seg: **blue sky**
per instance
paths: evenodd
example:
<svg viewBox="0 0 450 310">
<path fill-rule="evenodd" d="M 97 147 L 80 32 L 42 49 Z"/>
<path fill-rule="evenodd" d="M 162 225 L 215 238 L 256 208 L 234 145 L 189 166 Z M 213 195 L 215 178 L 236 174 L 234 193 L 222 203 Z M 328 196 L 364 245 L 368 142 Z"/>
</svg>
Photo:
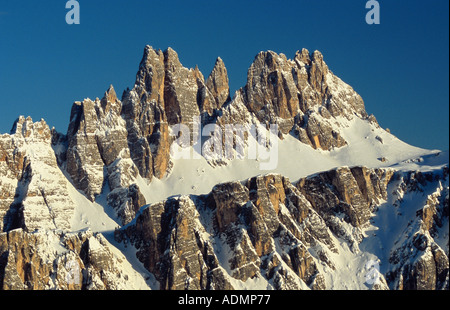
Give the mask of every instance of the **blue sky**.
<svg viewBox="0 0 450 310">
<path fill-rule="evenodd" d="M 20 115 L 30 116 L 35 120 L 43 118 L 60 132 L 66 133 L 72 102 L 86 98 L 101 97 L 111 83 L 120 96 L 124 89 L 133 85 L 145 44 L 164 50 L 169 46 L 178 52 L 182 64 L 187 67 L 197 66 L 207 78 L 218 55 L 223 59 L 228 70 L 232 93 L 245 84 L 248 68 L 259 51 L 272 50 L 293 59 L 295 52 L 304 47 L 311 51 L 320 50 L 331 70 L 356 90 L 364 99 L 368 113 L 373 113 L 381 125 L 406 142 L 421 147 L 448 150 L 449 133 L 449 0 L 443 0 L 379 0 L 381 11 L 381 25 L 369 25 L 365 23 L 366 0 L 297 0 L 293 1 L 235 0 L 146 1 L 142 0 L 80 0 L 80 25 L 69 25 L 65 23 L 66 0 L 35 1 L 31 0 L 0 0 L 0 133 L 9 132 L 15 119 Z"/>
</svg>

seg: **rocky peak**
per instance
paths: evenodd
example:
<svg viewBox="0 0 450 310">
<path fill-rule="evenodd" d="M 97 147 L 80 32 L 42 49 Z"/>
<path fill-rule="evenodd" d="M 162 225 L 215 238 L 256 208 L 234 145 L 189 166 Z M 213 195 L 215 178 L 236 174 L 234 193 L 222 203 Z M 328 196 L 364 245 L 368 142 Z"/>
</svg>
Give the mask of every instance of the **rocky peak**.
<svg viewBox="0 0 450 310">
<path fill-rule="evenodd" d="M 147 45 L 144 50 L 144 54 L 140 63 L 138 71 L 136 75 L 136 80 L 134 89 L 140 99 L 145 95 L 143 99 L 147 102 L 154 100 L 160 104 L 163 104 L 164 79 L 165 75 L 164 60 L 164 56 L 162 51 L 153 49 L 152 47 Z"/>
<path fill-rule="evenodd" d="M 170 125 L 183 123 L 181 124 L 190 125 L 193 121 L 193 117 L 200 115 L 197 99 L 198 92 L 197 75 L 194 69 L 188 69 L 182 66 L 178 58 L 178 54 L 172 49 L 168 48 L 164 53 L 165 68 L 166 72 L 165 76 L 164 99 L 164 108 L 167 118 L 167 120 Z"/>
<path fill-rule="evenodd" d="M 128 111 L 117 98 L 114 88 L 110 86 L 101 100 L 97 99 L 93 101 L 89 99 L 74 103 L 67 138 L 68 142 L 66 168 L 76 188 L 81 189 L 92 202 L 101 193 L 106 181 L 109 186 L 110 192 L 107 197 L 108 204 L 113 207 L 123 223 L 131 221 L 139 207 L 135 204 L 145 204 L 145 200 L 140 192 L 139 187 L 134 183 L 140 171 L 130 156 L 135 154 L 134 150 L 138 150 L 138 145 L 129 146 L 130 133 L 127 129 L 127 124 L 123 117 L 123 111 Z"/>
<path fill-rule="evenodd" d="M 8 232 L 0 233 L 0 289 L 7 290 L 93 290 L 113 290 L 129 288 L 137 289 L 148 288 L 143 277 L 132 269 L 122 254 L 118 253 L 108 241 L 100 234 L 88 230 L 77 233 L 64 233 L 56 231 L 41 231 L 33 233 L 28 233 L 21 229 L 16 229 Z"/>
<path fill-rule="evenodd" d="M 169 47 L 163 52 L 164 56 L 164 60 L 166 68 L 167 71 L 171 71 L 171 72 L 175 71 L 181 67 L 182 67 L 182 63 L 181 65 L 178 55 L 178 53 L 170 47 Z"/>
<path fill-rule="evenodd" d="M 301 63 L 297 63 L 300 68 L 302 65 L 306 65 L 310 66 L 311 64 L 311 60 L 309 51 L 305 48 L 303 48 L 300 52 L 300 50 L 296 52 L 294 60 Z"/>
<path fill-rule="evenodd" d="M 226 102 L 230 101 L 230 97 L 229 82 L 228 77 L 227 70 L 223 61 L 219 56 L 216 60 L 214 67 L 207 80 L 206 84 L 213 97 L 215 101 L 214 108 L 220 109 Z"/>
<path fill-rule="evenodd" d="M 116 114 L 120 114 L 121 112 L 121 103 L 119 99 L 118 99 L 114 88 L 112 84 L 110 86 L 105 93 L 102 99 L 101 100 L 101 105 L 103 109 L 104 113 L 108 113 L 111 108 L 115 109 Z"/>
<path fill-rule="evenodd" d="M 265 124 L 278 124 L 282 133 L 285 134 L 289 132 L 293 125 L 293 117 L 299 113 L 299 100 L 297 94 L 298 91 L 292 73 L 292 63 L 288 61 L 284 55 L 279 55 L 271 51 L 258 53 L 248 71 L 247 82 L 245 87 L 246 101 L 245 103 L 250 112 L 254 113 L 259 121 Z"/>
<path fill-rule="evenodd" d="M 354 117 L 367 118 L 362 99 L 352 88 L 333 75 L 326 64 L 323 56 L 318 50 L 311 53 L 306 49 L 297 51 L 293 60 L 288 59 L 284 54 L 278 54 L 272 51 L 260 52 L 255 58 L 248 71 L 247 82 L 244 88 L 230 101 L 229 84 L 226 68 L 221 57 L 217 58 L 215 65 L 206 82 L 198 68 L 190 69 L 183 67 L 176 52 L 171 47 L 162 52 L 146 46 L 138 73 L 134 90 L 140 102 L 126 99 L 134 97 L 128 94 L 124 97 L 124 107 L 133 102 L 135 120 L 137 113 L 143 113 L 142 107 L 143 101 L 154 101 L 164 110 L 164 114 L 169 125 L 181 123 L 190 126 L 193 118 L 205 112 L 208 116 L 206 122 L 226 123 L 227 121 L 244 123 L 253 118 L 266 125 L 277 124 L 282 136 L 292 131 L 299 140 L 315 148 L 327 150 L 348 144 L 340 133 L 339 122 L 335 118 L 341 115 L 349 119 Z"/>
<path fill-rule="evenodd" d="M 316 50 L 311 56 L 311 65 L 309 77 L 309 82 L 312 87 L 320 93 L 324 94 L 326 90 L 326 83 L 325 79 L 329 71 L 327 66 L 323 59 L 322 53 Z"/>
<path fill-rule="evenodd" d="M 29 115 L 26 119 L 24 116 L 19 116 L 19 118 L 15 121 L 11 130 L 11 134 L 16 136 L 22 138 L 33 140 L 39 140 L 47 142 L 51 139 L 51 132 L 49 127 L 43 118 L 38 122 L 33 122 L 32 118 Z"/>
<path fill-rule="evenodd" d="M 323 54 L 320 51 L 316 50 L 310 56 L 312 63 L 313 63 L 321 69 L 324 73 L 324 76 L 327 72 L 328 74 L 328 67 L 324 60 Z M 303 49 L 302 52 L 303 54 Z"/>
<path fill-rule="evenodd" d="M 71 217 L 76 206 L 67 192 L 67 180 L 58 166 L 56 156 L 52 146 L 52 133 L 44 120 L 34 123 L 30 117 L 25 118 L 21 115 L 15 123 L 11 135 L 2 135 L 0 139 L 0 218 L 0 229 L 7 230 L 20 227 L 28 231 L 33 231 L 40 228 L 45 229 L 69 229 Z"/>
<path fill-rule="evenodd" d="M 84 192 L 91 201 L 94 201 L 95 197 L 101 193 L 103 182 L 103 161 L 98 149 L 96 134 L 98 125 L 98 116 L 97 112 L 100 112 L 101 107 L 98 101 L 95 102 L 86 98 L 83 102 L 75 102 L 72 107 L 69 127 L 67 135 L 68 139 L 67 162 L 67 170 L 71 177 L 76 187 Z"/>
<path fill-rule="evenodd" d="M 362 99 L 351 87 L 332 74 L 319 51 L 315 51 L 311 54 L 305 49 L 296 52 L 294 60 L 287 59 L 284 54 L 278 54 L 272 51 L 260 52 L 248 70 L 247 83 L 244 89 L 244 102 L 249 111 L 263 124 L 278 124 L 280 130 L 283 135 L 293 131 L 300 141 L 320 149 L 329 150 L 335 147 L 342 147 L 347 143 L 340 134 L 339 123 L 335 118 L 341 116 L 351 119 L 355 116 L 365 119 L 367 116 Z"/>
</svg>

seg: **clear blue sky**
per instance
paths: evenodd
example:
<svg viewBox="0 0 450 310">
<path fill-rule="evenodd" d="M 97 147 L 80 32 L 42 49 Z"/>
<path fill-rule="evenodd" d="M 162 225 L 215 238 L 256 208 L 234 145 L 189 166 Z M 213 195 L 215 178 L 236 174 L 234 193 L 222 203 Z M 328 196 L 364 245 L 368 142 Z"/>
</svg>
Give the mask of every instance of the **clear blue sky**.
<svg viewBox="0 0 450 310">
<path fill-rule="evenodd" d="M 365 0 L 308 0 L 282 1 L 250 0 L 182 0 L 178 1 L 110 0 L 80 0 L 81 25 L 66 25 L 66 0 L 0 0 L 0 133 L 9 132 L 15 119 L 20 115 L 30 116 L 35 120 L 43 118 L 60 132 L 66 133 L 72 101 L 101 96 L 111 83 L 119 95 L 128 87 L 132 87 L 144 47 L 148 44 L 164 50 L 169 46 L 177 51 L 183 65 L 189 67 L 198 66 L 206 78 L 209 74 L 218 55 L 223 59 L 228 70 L 232 92 L 245 84 L 248 68 L 258 52 L 269 49 L 293 59 L 295 51 L 305 47 L 311 51 L 320 50 L 332 71 L 352 86 L 364 99 L 368 113 L 373 113 L 381 125 L 406 142 L 420 147 L 447 150 L 449 133 L 449 0 L 379 0 L 381 11 L 381 25 L 369 25 L 365 23 Z"/>
</svg>

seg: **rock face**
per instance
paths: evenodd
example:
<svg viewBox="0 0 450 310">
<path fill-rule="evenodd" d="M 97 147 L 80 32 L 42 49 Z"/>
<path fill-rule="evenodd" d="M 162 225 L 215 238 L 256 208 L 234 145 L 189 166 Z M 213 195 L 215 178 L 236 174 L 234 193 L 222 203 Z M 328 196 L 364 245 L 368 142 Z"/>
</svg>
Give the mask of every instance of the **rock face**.
<svg viewBox="0 0 450 310">
<path fill-rule="evenodd" d="M 343 167 L 302 179 L 293 184 L 286 177 L 276 174 L 255 177 L 244 181 L 219 184 L 213 188 L 210 194 L 203 196 L 179 196 L 145 207 L 132 223 L 114 233 L 118 241 L 137 248 L 136 256 L 150 272 L 154 274 L 162 289 L 238 289 L 246 282 L 253 281 L 264 288 L 287 289 L 326 289 L 326 270 L 333 273 L 339 263 L 336 259 L 344 250 L 335 240 L 344 240 L 352 252 L 359 255 L 371 219 L 378 209 L 388 198 L 388 190 L 399 191 L 406 185 L 398 182 L 403 173 L 388 169 L 371 169 L 364 167 Z M 441 229 L 448 221 L 448 186 L 428 197 L 425 207 L 406 227 L 419 227 L 419 232 L 411 234 L 406 241 L 403 232 L 391 235 L 399 240 L 390 253 L 390 270 L 385 275 L 379 274 L 379 282 L 373 284 L 373 289 L 448 289 L 448 243 L 446 253 L 432 237 L 445 239 L 445 233 Z M 445 171 L 442 176 L 427 177 L 433 180 L 448 181 Z M 410 249 L 415 249 L 411 256 Z"/>
<path fill-rule="evenodd" d="M 300 289 L 309 287 L 315 289 L 325 289 L 324 280 L 317 266 L 321 258 L 314 258 L 307 249 L 322 242 L 332 251 L 336 251 L 328 229 L 323 221 L 300 192 L 285 178 L 279 175 L 268 175 L 247 180 L 244 185 L 238 182 L 226 183 L 215 186 L 208 196 L 182 196 L 148 206 L 137 216 L 136 220 L 120 230 L 116 230 L 116 239 L 131 244 L 137 248 L 137 256 L 147 269 L 155 275 L 162 289 L 224 289 L 237 288 L 236 282 L 257 279 L 277 289 Z M 314 226 L 305 225 L 307 221 L 315 222 Z"/>
<path fill-rule="evenodd" d="M 116 239 L 136 247 L 138 258 L 150 272 L 155 274 L 163 289 L 212 289 L 239 288 L 238 283 L 256 279 L 275 289 L 326 289 L 322 266 L 332 269 L 336 267 L 332 256 L 339 253 L 335 237 L 345 239 L 356 252 L 362 239 L 362 231 L 374 209 L 387 195 L 386 188 L 393 174 L 393 170 L 371 169 L 363 167 L 334 169 L 313 177 L 300 180 L 294 185 L 286 177 L 276 174 L 255 177 L 242 182 L 231 182 L 216 185 L 208 196 L 181 196 L 148 206 L 137 216 L 135 221 L 116 232 Z M 355 228 L 353 234 L 347 233 L 349 225 Z M 345 223 L 339 220 L 344 214 Z"/>
<path fill-rule="evenodd" d="M 102 191 L 106 183 L 111 191 L 108 195 L 108 201 L 114 200 L 113 206 L 123 222 L 131 221 L 135 214 L 135 205 L 138 201 L 133 201 L 133 195 L 129 195 L 129 191 L 139 191 L 139 187 L 135 184 L 135 180 L 139 173 L 138 168 L 130 157 L 131 151 L 128 146 L 126 121 L 121 117 L 122 105 L 117 97 L 112 85 L 105 93 L 104 98 L 93 101 L 89 99 L 74 103 L 71 113 L 71 119 L 67 135 L 68 145 L 65 166 L 76 188 L 81 189 L 92 202 Z M 141 197 L 139 203 L 146 202 Z M 122 197 L 118 197 L 118 193 L 122 193 Z M 138 192 L 136 197 L 140 197 Z"/>
<path fill-rule="evenodd" d="M 166 113 L 169 124 L 185 124 L 187 125 L 192 122 L 194 116 L 198 116 L 200 113 L 197 102 L 198 87 L 197 82 L 198 70 L 188 69 L 182 66 L 175 51 L 169 48 L 164 53 L 165 74 L 164 95 L 164 109 Z"/>
<path fill-rule="evenodd" d="M 403 196 L 416 192 L 432 192 L 421 199 L 423 203 L 421 208 L 416 211 L 415 218 L 405 229 L 403 236 L 397 240 L 389 258 L 390 267 L 387 273 L 387 277 L 393 289 L 416 290 L 436 290 L 449 289 L 449 254 L 448 231 L 449 201 L 448 167 L 439 174 L 433 173 L 410 172 L 399 176 L 399 186 L 396 192 L 396 200 L 393 204 L 400 209 L 404 209 L 405 202 Z M 447 186 L 443 185 L 447 180 Z"/>
<path fill-rule="evenodd" d="M 133 272 L 127 264 L 124 256 L 115 252 L 107 240 L 100 234 L 89 231 L 65 234 L 47 230 L 42 232 L 28 233 L 21 229 L 16 229 L 0 235 L 0 287 L 5 290 L 22 290 L 26 289 L 39 290 L 49 290 L 53 289 L 74 290 L 84 289 L 91 290 L 119 289 L 132 288 L 134 281 L 128 281 L 138 277 L 143 287 L 134 287 L 134 289 L 145 287 L 145 280 L 140 275 Z"/>
<path fill-rule="evenodd" d="M 218 57 L 214 67 L 206 82 L 207 89 L 209 90 L 214 100 L 212 104 L 210 109 L 205 110 L 208 114 L 212 114 L 213 109 L 220 109 L 223 105 L 231 100 L 230 95 L 229 82 L 228 77 L 227 70 L 223 61 L 220 57 Z"/>
<path fill-rule="evenodd" d="M 347 145 L 347 141 L 341 136 L 341 131 L 345 126 L 341 119 L 351 120 L 355 117 L 369 121 L 378 126 L 375 117 L 366 113 L 363 100 L 352 88 L 333 74 L 324 61 L 321 53 L 317 51 L 312 53 L 304 49 L 297 52 L 293 60 L 289 59 L 283 54 L 278 54 L 272 51 L 262 52 L 257 55 L 248 71 L 246 85 L 237 91 L 231 101 L 225 100 L 219 101 L 218 109 L 215 114 L 208 110 L 210 117 L 205 121 L 215 123 L 219 125 L 232 124 L 246 125 L 251 124 L 268 126 L 274 124 L 278 125 L 279 134 L 281 138 L 287 134 L 291 134 L 304 143 L 316 149 L 329 150 Z M 217 89 L 212 86 L 225 83 L 210 83 L 210 78 L 220 76 L 217 72 L 223 72 L 222 63 L 219 59 L 207 83 L 212 94 L 216 97 Z M 227 89 L 227 85 L 219 89 Z M 225 90 L 222 98 L 226 97 Z"/>
<path fill-rule="evenodd" d="M 342 116 L 350 119 L 355 115 L 361 118 L 368 118 L 362 98 L 348 85 L 343 82 L 331 72 L 324 61 L 321 53 L 317 51 L 311 54 L 304 49 L 296 53 L 294 60 L 288 60 L 284 54 L 277 54 L 271 51 L 258 53 L 248 72 L 247 83 L 242 90 L 245 104 L 249 111 L 253 113 L 259 121 L 265 124 L 278 124 L 281 134 L 287 134 L 292 130 L 301 142 L 308 144 L 315 148 L 327 150 L 346 145 L 346 141 L 339 135 L 339 125 L 334 121 L 336 117 Z"/>
<path fill-rule="evenodd" d="M 394 170 L 384 169 L 369 169 L 365 167 L 341 167 L 339 168 L 299 180 L 296 186 L 305 196 L 311 203 L 313 207 L 321 216 L 326 222 L 328 227 L 337 235 L 349 241 L 351 245 L 357 245 L 362 239 L 361 229 L 367 226 L 374 210 L 382 201 L 387 199 L 387 186 L 394 173 Z M 350 236 L 337 219 L 342 215 L 346 223 L 357 229 L 352 231 Z"/>
<path fill-rule="evenodd" d="M 0 136 L 0 216 L 0 228 L 4 231 L 20 227 L 27 231 L 31 232 L 37 229 L 70 229 L 70 220 L 76 206 L 67 192 L 67 180 L 58 166 L 55 154 L 51 144 L 52 140 L 52 133 L 45 121 L 33 122 L 31 118 L 20 117 L 14 124 L 11 134 L 7 134 Z"/>
</svg>

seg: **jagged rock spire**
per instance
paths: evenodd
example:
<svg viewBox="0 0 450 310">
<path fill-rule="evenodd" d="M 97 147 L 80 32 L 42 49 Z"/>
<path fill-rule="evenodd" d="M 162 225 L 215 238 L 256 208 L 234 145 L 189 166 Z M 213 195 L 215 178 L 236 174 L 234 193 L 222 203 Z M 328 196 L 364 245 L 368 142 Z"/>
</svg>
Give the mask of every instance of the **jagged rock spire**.
<svg viewBox="0 0 450 310">
<path fill-rule="evenodd" d="M 215 63 L 214 67 L 207 80 L 206 85 L 214 98 L 215 102 L 215 108 L 219 109 L 226 103 L 230 100 L 230 95 L 229 82 L 228 77 L 227 70 L 223 61 L 219 56 Z"/>
</svg>

